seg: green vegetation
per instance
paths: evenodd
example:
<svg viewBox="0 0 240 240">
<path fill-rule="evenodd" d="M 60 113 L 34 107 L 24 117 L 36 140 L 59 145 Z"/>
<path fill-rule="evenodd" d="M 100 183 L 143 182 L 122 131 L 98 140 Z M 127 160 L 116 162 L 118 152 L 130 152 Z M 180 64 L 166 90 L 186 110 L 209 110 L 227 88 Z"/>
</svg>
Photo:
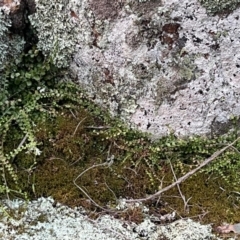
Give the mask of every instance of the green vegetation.
<svg viewBox="0 0 240 240">
<path fill-rule="evenodd" d="M 206 8 L 209 13 L 214 14 L 227 13 L 231 12 L 236 9 L 239 5 L 240 1 L 238 0 L 200 0 L 200 3 Z"/>
<path fill-rule="evenodd" d="M 36 127 L 35 123 L 55 110 L 53 106 L 55 105 L 59 98 L 62 99 L 65 97 L 61 94 L 61 87 L 57 90 L 53 88 L 60 75 L 56 68 L 51 63 L 51 61 L 45 61 L 43 56 L 36 50 L 32 49 L 27 54 L 23 54 L 18 62 L 9 66 L 5 66 L 0 74 L 1 78 L 0 89 L 1 87 L 0 100 L 0 144 L 1 170 L 3 181 L 1 188 L 2 192 L 6 191 L 8 194 L 10 190 L 8 186 L 9 178 L 10 176 L 15 185 L 11 191 L 17 191 L 20 193 L 21 191 L 18 187 L 18 179 L 17 172 L 14 168 L 13 163 L 18 155 L 23 152 L 27 153 L 29 155 L 27 159 L 31 159 L 29 167 L 33 167 L 35 164 L 35 156 L 39 155 L 40 151 L 37 146 L 36 136 L 35 138 Z M 12 143 L 7 145 L 6 142 Z M 51 101 L 51 106 L 48 105 Z"/>
<path fill-rule="evenodd" d="M 117 119 L 112 119 L 105 110 L 98 107 L 84 97 L 84 92 L 72 83 L 61 81 L 64 71 L 54 67 L 51 60 L 46 60 L 37 49 L 32 49 L 27 54 L 23 54 L 19 62 L 5 69 L 1 74 L 2 80 L 1 85 L 0 106 L 1 110 L 0 121 L 0 170 L 1 174 L 0 187 L 2 197 L 27 197 L 31 199 L 42 196 L 52 196 L 58 201 L 71 206 L 81 205 L 90 209 L 95 208 L 83 192 L 72 182 L 80 175 L 76 182 L 97 204 L 105 208 L 115 206 L 119 197 L 140 198 L 153 193 L 175 181 L 169 165 L 171 160 L 176 176 L 180 177 L 192 169 L 215 152 L 237 138 L 237 131 L 223 137 L 209 138 L 194 137 L 186 139 L 180 139 L 172 134 L 155 142 L 150 141 L 149 136 L 127 127 Z M 238 210 L 239 198 L 237 188 L 240 182 L 239 170 L 240 166 L 239 155 L 240 142 L 228 150 L 205 169 L 181 184 L 181 189 L 186 198 L 191 198 L 188 207 L 184 209 L 182 200 L 176 188 L 162 195 L 161 201 L 149 204 L 152 213 L 164 213 L 174 209 L 182 216 L 204 215 L 208 211 L 207 217 L 203 217 L 203 221 L 219 223 L 223 218 L 227 221 L 240 221 Z M 142 214 L 136 210 L 132 210 L 124 213 L 119 213 L 121 217 L 141 222 Z M 91 167 L 111 160 L 114 162 L 108 166 Z M 216 201 L 216 197 L 221 197 L 221 201 Z"/>
</svg>

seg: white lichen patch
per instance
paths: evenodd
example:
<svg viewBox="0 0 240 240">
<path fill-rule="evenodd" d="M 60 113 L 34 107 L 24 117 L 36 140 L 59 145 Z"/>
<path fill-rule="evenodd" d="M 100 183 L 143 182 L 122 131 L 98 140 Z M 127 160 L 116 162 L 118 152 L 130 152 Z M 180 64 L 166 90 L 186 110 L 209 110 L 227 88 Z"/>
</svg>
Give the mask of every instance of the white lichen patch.
<svg viewBox="0 0 240 240">
<path fill-rule="evenodd" d="M 240 108 L 237 103 L 239 99 L 238 94 L 239 90 L 239 60 L 240 56 L 238 52 L 239 44 L 238 18 L 240 11 L 236 10 L 225 18 L 217 16 L 208 16 L 206 9 L 196 0 L 184 1 L 162 1 L 162 5 L 150 12 L 141 12 L 141 5 L 134 8 L 130 5 L 124 7 L 120 13 L 120 17 L 112 22 L 107 21 L 95 21 L 95 30 L 100 34 L 96 40 L 96 47 L 90 48 L 91 40 L 81 41 L 79 49 L 72 64 L 72 69 L 78 77 L 80 84 L 86 88 L 90 96 L 94 96 L 96 102 L 105 106 L 114 114 L 119 114 L 124 120 L 129 121 L 143 131 L 149 132 L 156 136 L 161 136 L 171 132 L 181 135 L 188 135 L 197 134 L 202 135 L 217 132 L 220 125 L 228 123 L 232 115 L 240 115 Z M 94 19 L 93 12 L 90 18 Z"/>
<path fill-rule="evenodd" d="M 103 240 L 145 240 L 149 239 L 153 240 L 162 239 L 183 239 L 200 240 L 217 239 L 211 232 L 211 227 L 202 225 L 196 222 L 189 220 L 183 220 L 164 226 L 156 225 L 146 218 L 140 225 L 114 218 L 108 215 L 103 215 L 95 220 L 91 220 L 87 215 L 85 210 L 82 207 L 73 209 L 55 202 L 52 198 L 40 198 L 34 201 L 27 202 L 16 200 L 11 200 L 1 201 L 0 216 L 1 216 L 0 227 L 0 239 L 4 239 L 27 240 L 31 239 L 38 240 L 79 240 L 96 240 L 94 239 Z M 5 214 L 9 212 L 9 216 Z"/>
<path fill-rule="evenodd" d="M 181 26 L 178 37 L 187 39 L 183 49 L 186 53 L 195 55 L 194 63 L 197 67 L 199 73 L 194 80 L 187 83 L 187 87 L 173 93 L 169 99 L 165 99 L 159 108 L 156 108 L 156 104 L 150 96 L 149 98 L 143 97 L 137 102 L 141 106 L 132 117 L 132 122 L 137 124 L 141 123 L 140 129 L 145 130 L 147 129 L 155 135 L 160 135 L 173 132 L 183 135 L 199 134 L 200 135 L 211 133 L 214 124 L 218 125 L 223 124 L 228 122 L 232 116 L 240 114 L 240 109 L 237 103 L 239 100 L 239 68 L 240 54 L 238 50 L 240 44 L 238 40 L 240 36 L 238 29 L 238 20 L 240 10 L 237 10 L 225 18 L 207 16 L 205 10 L 195 1 L 182 1 L 180 5 L 175 1 L 167 1 L 165 7 L 175 5 L 175 9 L 171 14 L 172 18 L 178 17 L 182 17 Z"/>
<path fill-rule="evenodd" d="M 239 98 L 240 91 L 239 74 L 240 64 L 239 43 L 240 33 L 238 25 L 240 10 L 236 9 L 237 3 L 231 2 L 234 9 L 229 7 L 228 15 L 221 15 L 209 16 L 208 12 L 207 1 L 187 0 L 138 1 L 126 0 L 127 1 L 113 0 L 109 6 L 107 1 L 83 0 L 81 2 L 72 0 L 68 2 L 61 0 L 50 1 L 37 0 L 37 12 L 30 20 L 38 31 L 39 41 L 38 47 L 47 55 L 51 56 L 58 66 L 67 66 L 74 52 L 71 64 L 71 72 L 73 77 L 94 101 L 108 109 L 113 115 L 117 115 L 123 119 L 130 125 L 135 126 L 140 130 L 149 132 L 158 137 L 173 132 L 182 136 L 197 134 L 202 135 L 226 132 L 231 117 L 240 115 Z M 215 6 L 224 9 L 230 5 L 228 1 L 223 1 L 220 7 L 220 1 Z M 113 9 L 112 13 L 106 13 L 106 9 Z"/>
<path fill-rule="evenodd" d="M 206 225 L 204 226 L 198 223 L 191 220 L 192 219 L 188 219 L 186 220 L 180 220 L 168 225 L 161 228 L 163 235 L 168 239 L 182 240 L 185 239 L 197 240 L 204 239 L 220 239 L 215 236 L 211 234 L 208 233 L 211 232 L 211 227 L 210 225 Z"/>
<path fill-rule="evenodd" d="M 54 64 L 58 67 L 66 67 L 68 66 L 77 43 L 76 37 L 78 21 L 75 17 L 71 16 L 71 6 L 67 1 L 63 0 L 52 1 L 36 0 L 36 13 L 30 16 L 29 16 L 32 26 L 36 29 L 38 38 L 39 40 L 38 45 L 38 49 L 42 51 L 44 55 L 52 59 Z"/>
<path fill-rule="evenodd" d="M 23 50 L 25 42 L 24 39 L 17 35 L 10 37 L 10 34 L 9 29 L 11 25 L 11 22 L 7 14 L 5 14 L 3 10 L 2 12 L 0 7 L 0 56 L 0 70 L 1 70 L 9 64 L 9 61 L 17 60 L 17 58 L 21 53 Z"/>
</svg>

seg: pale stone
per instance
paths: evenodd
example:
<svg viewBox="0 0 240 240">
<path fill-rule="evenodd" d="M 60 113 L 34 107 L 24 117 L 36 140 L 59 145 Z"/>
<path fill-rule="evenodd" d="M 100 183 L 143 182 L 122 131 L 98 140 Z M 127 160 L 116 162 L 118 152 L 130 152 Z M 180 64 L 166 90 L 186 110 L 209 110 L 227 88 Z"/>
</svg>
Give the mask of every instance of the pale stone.
<svg viewBox="0 0 240 240">
<path fill-rule="evenodd" d="M 63 1 L 56 1 L 56 10 L 51 9 L 51 14 L 44 14 L 44 5 L 50 6 L 48 1 L 36 1 L 38 9 L 43 9 L 36 16 L 31 18 L 40 36 L 40 46 L 46 53 L 52 49 L 51 44 L 57 40 L 54 36 L 58 37 L 61 50 L 56 59 L 65 66 L 70 63 L 71 74 L 78 83 L 96 103 L 110 110 L 112 114 L 121 117 L 126 123 L 143 131 L 149 132 L 158 137 L 172 132 L 180 136 L 219 134 L 227 132 L 231 126 L 231 118 L 240 115 L 239 99 L 240 89 L 239 73 L 240 65 L 240 39 L 238 1 L 233 1 L 232 9 L 226 15 L 222 14 L 232 1 L 207 5 L 212 1 L 182 0 L 144 1 L 122 0 L 115 0 L 110 2 L 106 0 L 82 0 L 81 2 L 70 0 L 63 6 Z M 43 39 L 48 36 L 47 23 L 51 26 L 49 33 L 54 30 L 51 41 Z M 72 62 L 70 57 L 75 43 L 75 51 Z M 69 33 L 63 32 L 66 24 Z M 55 10 L 57 17 L 51 19 Z M 61 4 L 62 8 L 57 8 L 57 4 Z M 215 15 L 208 15 L 207 10 Z M 207 11 L 200 3 L 206 6 Z"/>
</svg>

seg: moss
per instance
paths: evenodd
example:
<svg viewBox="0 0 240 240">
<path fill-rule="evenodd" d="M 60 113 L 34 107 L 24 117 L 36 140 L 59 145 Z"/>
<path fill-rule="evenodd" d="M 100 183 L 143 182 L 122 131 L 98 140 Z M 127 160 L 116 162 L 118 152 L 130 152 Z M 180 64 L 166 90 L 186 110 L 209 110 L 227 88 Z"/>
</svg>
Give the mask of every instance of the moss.
<svg viewBox="0 0 240 240">
<path fill-rule="evenodd" d="M 239 203 L 239 198 L 232 192 L 233 190 L 232 186 L 223 182 L 219 176 L 214 174 L 214 175 L 206 177 L 206 173 L 199 173 L 186 181 L 180 185 L 181 192 L 185 197 L 186 201 L 189 200 L 187 207 L 186 207 L 184 211 L 184 204 L 180 194 L 177 189 L 172 189 L 164 195 L 161 199 L 165 204 L 165 209 L 175 209 L 181 217 L 194 217 L 200 220 L 204 223 L 213 223 L 215 227 L 219 224 L 222 224 L 222 221 L 230 223 L 240 222 L 240 211 L 238 207 Z M 176 197 L 169 197 L 174 196 Z"/>
<path fill-rule="evenodd" d="M 240 1 L 238 0 L 204 0 L 200 0 L 200 2 L 206 9 L 209 13 L 213 14 L 228 13 L 234 11 L 239 5 Z"/>
<path fill-rule="evenodd" d="M 43 146 L 43 150 L 42 155 L 38 161 L 39 164 L 34 172 L 34 180 L 35 196 L 52 196 L 59 201 L 72 206 L 76 206 L 80 203 L 87 207 L 89 203 L 85 199 L 86 196 L 73 185 L 73 180 L 86 169 L 92 166 L 106 161 L 109 151 L 115 159 L 116 163 L 110 168 L 99 167 L 86 172 L 77 182 L 81 188 L 87 189 L 88 194 L 100 205 L 105 205 L 109 202 L 113 202 L 121 196 L 129 196 L 140 197 L 143 192 L 151 192 L 153 188 L 147 184 L 149 177 L 146 173 L 140 166 L 145 165 L 145 163 L 138 163 L 139 170 L 136 170 L 134 166 L 141 157 L 142 151 L 138 150 L 134 151 L 135 146 L 125 146 L 123 140 L 120 136 L 119 132 L 113 129 L 98 131 L 87 128 L 99 124 L 105 124 L 99 119 L 95 119 L 83 109 L 74 110 L 74 116 L 69 112 L 65 112 L 61 114 L 53 121 L 41 127 L 38 136 Z M 82 124 L 78 127 L 77 132 L 73 135 L 79 123 L 83 118 Z M 141 183 L 136 179 L 139 174 L 141 177 Z M 125 141 L 129 137 L 131 136 L 126 136 Z M 50 138 L 50 143 L 46 140 Z M 109 131 L 108 134 L 103 131 Z M 106 138 L 105 134 L 109 135 Z"/>
<path fill-rule="evenodd" d="M 16 156 L 12 164 L 18 173 L 19 181 L 19 188 L 28 193 L 30 199 L 43 196 L 51 196 L 57 201 L 73 207 L 80 205 L 92 210 L 96 208 L 80 189 L 74 184 L 74 180 L 81 174 L 83 175 L 77 179 L 76 184 L 85 191 L 98 204 L 106 208 L 110 206 L 114 207 L 120 197 L 129 198 L 141 198 L 147 195 L 155 193 L 159 188 L 169 185 L 174 179 L 168 162 L 171 160 L 178 178 L 196 166 L 203 160 L 210 156 L 224 144 L 231 142 L 236 136 L 236 132 L 226 137 L 220 137 L 213 139 L 194 137 L 186 139 L 179 139 L 172 134 L 152 143 L 148 136 L 126 127 L 118 120 L 109 118 L 108 114 L 84 99 L 81 103 L 75 105 L 63 101 L 55 115 L 36 122 L 38 131 L 36 135 L 38 146 L 42 152 L 40 156 L 35 156 L 22 153 Z M 219 224 L 223 218 L 229 221 L 240 221 L 236 206 L 239 200 L 235 195 L 236 190 L 240 179 L 238 175 L 233 173 L 239 169 L 239 155 L 231 148 L 217 160 L 216 165 L 212 164 L 208 169 L 188 179 L 179 186 L 186 199 L 191 198 L 185 212 L 183 202 L 177 188 L 172 189 L 161 196 L 160 200 L 146 203 L 151 207 L 151 213 L 160 214 L 176 210 L 180 216 L 185 217 L 199 216 L 206 223 L 212 222 Z M 12 128 L 4 147 L 8 151 L 17 146 L 22 137 L 18 133 L 18 129 Z M 115 213 L 115 216 L 138 222 L 144 217 L 138 208 L 120 213 Z M 96 167 L 88 169 L 92 166 L 106 162 L 108 158 L 113 158 L 113 164 L 108 167 Z M 15 189 L 14 182 L 6 176 L 10 189 Z M 237 143 L 236 148 L 240 147 Z"/>
</svg>

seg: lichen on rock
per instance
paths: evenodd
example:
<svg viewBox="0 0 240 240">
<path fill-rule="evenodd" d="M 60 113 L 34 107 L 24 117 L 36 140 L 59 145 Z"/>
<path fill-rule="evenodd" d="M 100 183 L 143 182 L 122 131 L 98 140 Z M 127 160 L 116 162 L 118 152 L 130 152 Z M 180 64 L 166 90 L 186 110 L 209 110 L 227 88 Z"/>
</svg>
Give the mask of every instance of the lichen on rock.
<svg viewBox="0 0 240 240">
<path fill-rule="evenodd" d="M 0 11 L 0 53 L 1 51 L 0 58 L 0 70 L 1 70 L 6 66 L 7 66 L 10 60 L 14 59 L 16 60 L 19 55 L 22 51 L 24 47 L 25 42 L 23 38 L 17 35 L 11 36 L 10 37 L 10 33 L 9 29 L 11 26 L 11 22 L 7 14 L 6 14 L 2 11 Z"/>
<path fill-rule="evenodd" d="M 71 16 L 71 12 L 69 4 L 64 0 L 52 1 L 36 0 L 36 8 L 37 12 L 30 16 L 30 20 L 33 27 L 37 30 L 39 42 L 38 43 L 38 49 L 42 51 L 45 56 L 52 58 L 54 64 L 58 67 L 67 67 L 74 51 L 77 43 L 76 36 L 76 26 L 79 20 Z"/>
<path fill-rule="evenodd" d="M 110 2 L 105 0 L 94 0 L 70 1 L 57 0 L 49 2 L 45 0 L 36 0 L 37 12 L 31 18 L 31 22 L 37 30 L 39 39 L 38 47 L 47 56 L 51 56 L 56 66 L 68 66 L 69 62 L 71 75 L 96 103 L 108 109 L 112 115 L 117 115 L 129 124 L 143 131 L 149 132 L 158 137 L 173 132 L 179 135 L 203 135 L 217 133 L 214 129 L 216 125 L 227 126 L 232 116 L 240 116 L 239 99 L 239 67 L 240 67 L 238 22 L 240 11 L 237 7 L 239 1 L 184 0 L 180 2 L 175 0 L 149 1 L 115 0 Z M 216 16 L 210 16 L 207 12 L 212 12 Z M 215 13 L 229 13 L 220 15 Z"/>
</svg>

